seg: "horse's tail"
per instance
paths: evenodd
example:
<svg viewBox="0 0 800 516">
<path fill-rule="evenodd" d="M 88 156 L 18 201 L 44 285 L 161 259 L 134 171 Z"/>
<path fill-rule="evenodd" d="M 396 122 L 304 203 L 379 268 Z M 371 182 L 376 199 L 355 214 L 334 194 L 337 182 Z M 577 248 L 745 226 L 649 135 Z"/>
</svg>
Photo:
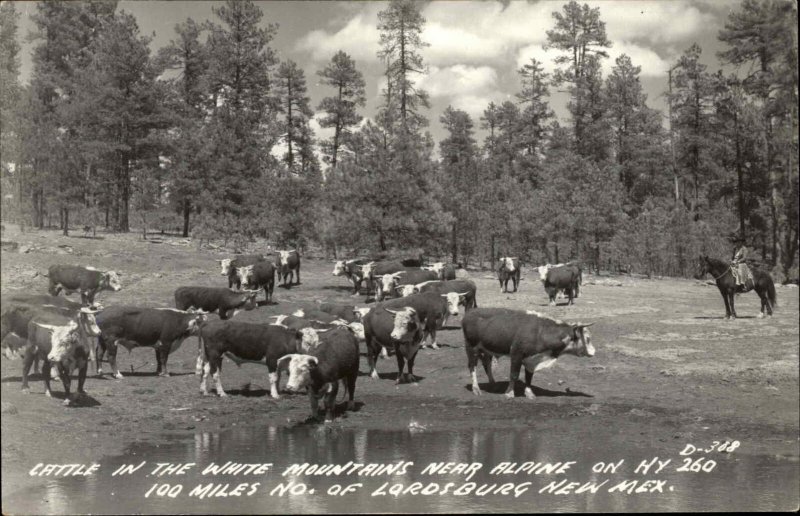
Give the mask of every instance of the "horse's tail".
<svg viewBox="0 0 800 516">
<path fill-rule="evenodd" d="M 768 277 L 767 294 L 771 305 L 773 309 L 777 307 L 777 300 L 776 291 L 774 283 L 770 277 Z"/>
</svg>

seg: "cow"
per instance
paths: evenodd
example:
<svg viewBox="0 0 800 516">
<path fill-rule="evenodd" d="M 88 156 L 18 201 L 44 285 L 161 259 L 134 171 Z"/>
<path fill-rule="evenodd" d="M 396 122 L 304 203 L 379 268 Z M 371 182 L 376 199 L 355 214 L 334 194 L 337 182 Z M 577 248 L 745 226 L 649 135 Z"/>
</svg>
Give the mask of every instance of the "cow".
<svg viewBox="0 0 800 516">
<path fill-rule="evenodd" d="M 300 285 L 300 257 L 297 250 L 285 251 L 277 251 L 277 257 L 276 264 L 278 268 L 278 272 L 284 286 L 289 286 L 293 283 L 295 270 L 297 276 L 297 280 L 296 284 Z"/>
<path fill-rule="evenodd" d="M 468 310 L 477 307 L 476 293 L 477 289 L 475 283 L 471 280 L 456 280 L 440 281 L 430 281 L 414 285 L 411 290 L 411 293 L 420 292 L 433 292 L 447 296 L 454 293 L 459 295 L 458 304 L 464 306 Z M 410 295 L 407 286 L 403 286 L 401 291 L 404 296 Z M 452 299 L 451 295 L 448 300 Z"/>
<path fill-rule="evenodd" d="M 52 397 L 50 388 L 51 366 L 55 366 L 62 381 L 65 393 L 64 405 L 70 405 L 76 400 L 70 393 L 71 373 L 77 368 L 79 373 L 77 396 L 85 394 L 84 387 L 90 354 L 90 347 L 81 339 L 78 325 L 73 319 L 56 314 L 43 312 L 34 316 L 28 323 L 26 352 L 23 367 L 22 390 L 28 392 L 29 388 L 27 379 L 32 356 L 37 356 L 43 360 L 43 377 L 46 397 Z"/>
<path fill-rule="evenodd" d="M 198 334 L 201 326 L 207 319 L 204 311 L 185 311 L 169 308 L 147 308 L 131 306 L 113 306 L 106 309 L 96 318 L 100 329 L 98 359 L 98 363 L 103 353 L 108 352 L 110 366 L 116 379 L 124 378 L 117 367 L 116 359 L 117 351 L 120 344 L 130 351 L 136 347 L 151 347 L 155 349 L 157 364 L 156 374 L 160 376 L 169 376 L 167 361 L 169 354 L 177 350 L 187 337 Z"/>
<path fill-rule="evenodd" d="M 102 272 L 90 267 L 85 267 L 69 265 L 53 265 L 48 269 L 49 287 L 49 293 L 53 296 L 57 296 L 62 290 L 68 295 L 74 292 L 79 292 L 84 306 L 88 306 L 94 303 L 94 298 L 98 292 L 106 290 L 117 291 L 121 290 L 119 274 L 113 271 Z"/>
<path fill-rule="evenodd" d="M 250 311 L 256 307 L 257 290 L 249 290 L 241 292 L 235 292 L 223 287 L 186 286 L 177 288 L 174 293 L 175 305 L 178 310 L 200 309 L 207 313 L 218 312 L 220 319 L 225 320 L 242 310 Z"/>
<path fill-rule="evenodd" d="M 289 369 L 289 378 L 285 389 L 290 392 L 297 392 L 307 386 L 311 409 L 311 418 L 318 418 L 318 400 L 324 397 L 325 422 L 333 422 L 335 403 L 340 379 L 344 385 L 348 397 L 347 410 L 355 410 L 354 392 L 359 370 L 359 342 L 350 332 L 338 328 L 322 335 L 318 346 L 307 354 L 291 354 L 281 357 L 278 361 L 278 369 Z"/>
<path fill-rule="evenodd" d="M 261 261 L 254 264 L 236 268 L 237 281 L 248 289 L 257 291 L 261 288 L 264 288 L 266 302 L 271 303 L 274 289 L 276 269 L 273 263 L 266 261 Z"/>
<path fill-rule="evenodd" d="M 380 276 L 375 283 L 375 297 L 376 301 L 381 301 L 386 297 L 393 296 L 397 287 L 405 284 L 413 285 L 427 281 L 436 280 L 438 277 L 437 272 L 417 269 L 415 270 L 406 270 Z"/>
<path fill-rule="evenodd" d="M 543 283 L 546 281 L 548 271 L 555 268 L 567 267 L 576 272 L 577 274 L 577 282 L 573 287 L 575 299 L 576 298 L 580 297 L 580 287 L 582 284 L 582 270 L 580 266 L 577 262 L 569 262 L 565 264 L 555 264 L 557 265 L 548 264 L 538 267 L 540 278 Z M 560 290 L 567 295 L 565 288 Z"/>
<path fill-rule="evenodd" d="M 456 279 L 456 265 L 450 264 L 446 264 L 443 262 L 438 262 L 428 266 L 424 266 L 420 269 L 434 271 L 437 275 L 437 279 L 443 281 Z M 461 264 L 458 264 L 459 269 Z"/>
<path fill-rule="evenodd" d="M 567 266 L 552 268 L 546 271 L 545 277 L 543 285 L 548 295 L 550 305 L 554 307 L 556 296 L 559 290 L 563 290 L 568 295 L 568 305 L 574 304 L 574 298 L 581 282 L 582 273 L 579 267 L 575 265 L 569 265 Z"/>
<path fill-rule="evenodd" d="M 278 325 L 267 325 L 229 321 L 211 321 L 204 325 L 200 332 L 200 337 L 204 362 L 200 388 L 203 395 L 208 395 L 207 379 L 212 376 L 216 385 L 217 395 L 221 397 L 227 396 L 221 385 L 220 374 L 223 356 L 227 356 L 238 365 L 247 362 L 265 363 L 268 371 L 271 398 L 279 399 L 280 370 L 278 366 L 278 359 L 286 355 L 296 353 L 307 353 L 320 343 L 314 330 L 297 330 Z"/>
<path fill-rule="evenodd" d="M 360 312 L 356 311 L 355 306 L 351 305 L 331 303 L 321 303 L 318 308 L 321 311 L 336 316 L 349 322 L 356 322 L 361 320 L 361 316 Z"/>
<path fill-rule="evenodd" d="M 595 353 L 590 334 L 587 328 L 593 324 L 576 323 L 572 324 L 548 318 L 536 313 L 499 309 L 475 309 L 467 313 L 462 322 L 469 371 L 472 379 L 472 392 L 480 396 L 481 391 L 477 381 L 476 367 L 478 359 L 482 360 L 485 371 L 490 382 L 494 383 L 491 367 L 491 357 L 509 356 L 511 361 L 509 383 L 505 395 L 510 398 L 514 398 L 514 387 L 519 377 L 520 369 L 525 366 L 525 396 L 530 399 L 536 399 L 531 387 L 531 380 L 535 371 L 551 366 L 560 355 L 571 354 L 580 357 L 592 357 Z"/>
<path fill-rule="evenodd" d="M 235 286 L 237 290 L 241 288 L 241 281 L 237 275 L 237 269 L 243 267 L 256 264 L 267 260 L 265 256 L 261 254 L 251 254 L 249 255 L 237 255 L 232 258 L 219 260 L 221 267 L 221 275 L 227 276 L 229 285 L 228 288 L 232 288 Z"/>
<path fill-rule="evenodd" d="M 353 259 L 351 260 L 344 260 L 335 262 L 333 273 L 334 276 L 344 276 L 353 283 L 354 289 L 353 295 L 359 295 L 361 284 L 364 278 L 362 266 L 371 261 L 366 259 Z"/>
<path fill-rule="evenodd" d="M 409 306 L 415 309 L 423 326 L 424 332 L 422 348 L 429 346 L 424 343 L 430 338 L 430 348 L 439 349 L 436 339 L 436 329 L 441 329 L 449 316 L 459 316 L 458 306 L 459 296 L 442 295 L 432 292 L 412 294 L 407 297 L 394 299 L 383 302 L 381 306 L 394 309 Z"/>
<path fill-rule="evenodd" d="M 371 309 L 364 318 L 364 326 L 370 375 L 374 379 L 380 379 L 376 370 L 376 360 L 380 349 L 391 346 L 394 348 L 397 359 L 398 369 L 398 375 L 395 383 L 399 384 L 404 377 L 403 372 L 406 360 L 408 364 L 408 372 L 404 379 L 416 384 L 416 378 L 413 374 L 414 361 L 424 335 L 424 325 L 415 309 L 409 306 L 398 309 L 386 308 L 381 304 Z"/>
<path fill-rule="evenodd" d="M 375 287 L 375 279 L 384 275 L 406 270 L 406 267 L 400 261 L 372 261 L 362 266 L 362 277 L 367 280 L 367 287 L 370 292 L 374 291 Z"/>
<path fill-rule="evenodd" d="M 87 307 L 64 298 L 47 295 L 18 294 L 4 300 L 7 304 L 0 315 L 0 338 L 3 348 L 3 354 L 9 358 L 20 356 L 24 359 L 27 337 L 28 323 L 37 314 L 46 312 L 63 316 L 76 322 L 78 326 L 81 342 L 91 350 L 90 356 L 94 359 L 94 347 L 90 339 L 99 336 L 99 330 L 94 316 L 103 308 L 98 305 Z M 34 355 L 31 359 L 34 368 L 34 372 L 38 372 L 39 355 Z"/>
<path fill-rule="evenodd" d="M 513 292 L 517 292 L 518 284 L 520 281 L 521 271 L 519 259 L 514 257 L 504 257 L 499 260 L 500 265 L 498 271 L 498 276 L 501 289 L 501 293 L 508 292 L 507 286 L 509 279 L 512 280 L 513 286 Z"/>
<path fill-rule="evenodd" d="M 363 323 L 359 322 L 348 322 L 343 319 L 335 318 L 324 321 L 314 318 L 300 316 L 294 314 L 290 315 L 269 316 L 276 319 L 272 324 L 280 325 L 294 329 L 312 328 L 320 332 L 343 327 L 349 329 L 356 337 L 360 342 L 365 340 L 363 327 Z"/>
</svg>

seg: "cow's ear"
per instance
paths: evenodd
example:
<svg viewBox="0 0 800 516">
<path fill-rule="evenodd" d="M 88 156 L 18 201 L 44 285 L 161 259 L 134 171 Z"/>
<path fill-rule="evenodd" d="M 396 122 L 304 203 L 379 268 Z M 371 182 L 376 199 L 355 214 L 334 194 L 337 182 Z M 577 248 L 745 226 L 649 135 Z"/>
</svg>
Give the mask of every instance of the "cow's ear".
<svg viewBox="0 0 800 516">
<path fill-rule="evenodd" d="M 288 354 L 278 359 L 277 364 L 277 369 L 279 370 L 283 369 L 283 370 L 287 369 L 290 362 L 294 354 Z"/>
</svg>

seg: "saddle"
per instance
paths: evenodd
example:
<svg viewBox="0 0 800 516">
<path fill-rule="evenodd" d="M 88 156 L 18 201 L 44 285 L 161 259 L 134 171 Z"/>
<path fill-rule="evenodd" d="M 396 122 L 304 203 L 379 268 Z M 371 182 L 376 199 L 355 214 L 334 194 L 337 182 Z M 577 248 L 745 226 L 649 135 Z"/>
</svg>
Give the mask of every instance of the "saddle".
<svg viewBox="0 0 800 516">
<path fill-rule="evenodd" d="M 737 263 L 733 262 L 730 267 L 731 273 L 734 278 L 737 289 L 740 292 L 748 292 L 754 288 L 754 278 L 749 268 L 745 262 Z"/>
</svg>

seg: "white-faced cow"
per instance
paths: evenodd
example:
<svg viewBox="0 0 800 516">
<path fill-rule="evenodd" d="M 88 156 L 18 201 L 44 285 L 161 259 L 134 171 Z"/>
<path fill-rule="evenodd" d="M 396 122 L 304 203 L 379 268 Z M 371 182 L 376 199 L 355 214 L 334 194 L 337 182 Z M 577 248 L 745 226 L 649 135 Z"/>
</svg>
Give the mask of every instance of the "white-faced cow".
<svg viewBox="0 0 800 516">
<path fill-rule="evenodd" d="M 437 279 L 444 281 L 449 280 L 456 280 L 456 268 L 459 267 L 460 269 L 460 264 L 456 265 L 452 264 L 447 264 L 443 262 L 438 262 L 427 266 L 420 267 L 423 270 L 427 270 L 435 272 L 437 275 Z"/>
<path fill-rule="evenodd" d="M 244 267 L 268 260 L 261 254 L 251 254 L 249 255 L 237 255 L 233 258 L 219 260 L 221 267 L 221 275 L 228 277 L 229 288 L 235 287 L 237 290 L 241 288 L 241 281 L 237 274 L 237 268 Z"/>
<path fill-rule="evenodd" d="M 251 265 L 240 267 L 236 269 L 237 280 L 248 289 L 257 291 L 262 287 L 264 290 L 267 303 L 271 303 L 275 282 L 276 269 L 273 263 L 266 261 L 261 261 Z"/>
<path fill-rule="evenodd" d="M 380 379 L 376 370 L 376 360 L 381 348 L 393 347 L 397 358 L 398 372 L 396 383 L 400 383 L 404 377 L 403 372 L 406 360 L 408 364 L 408 372 L 406 379 L 416 384 L 416 379 L 413 374 L 414 361 L 424 334 L 424 325 L 416 311 L 408 306 L 398 309 L 385 308 L 382 304 L 371 309 L 364 317 L 364 327 L 366 339 L 367 355 L 370 370 L 370 374 L 373 379 Z"/>
<path fill-rule="evenodd" d="M 276 264 L 278 268 L 278 272 L 284 286 L 290 286 L 294 280 L 294 274 L 296 271 L 297 280 L 296 284 L 300 285 L 300 256 L 297 250 L 285 250 L 281 251 L 277 251 L 277 257 Z"/>
<path fill-rule="evenodd" d="M 543 285 L 548 295 L 549 299 L 550 305 L 555 305 L 556 294 L 560 291 L 564 291 L 568 297 L 568 304 L 572 305 L 574 299 L 579 291 L 580 285 L 582 281 L 582 272 L 579 266 L 572 264 L 568 264 L 564 266 L 552 268 L 546 271 Z"/>
<path fill-rule="evenodd" d="M 334 276 L 344 276 L 353 284 L 354 290 L 353 295 L 358 295 L 360 291 L 361 285 L 364 279 L 363 269 L 363 265 L 369 263 L 371 260 L 363 259 L 355 259 L 351 260 L 344 260 L 335 262 L 333 273 Z"/>
<path fill-rule="evenodd" d="M 206 320 L 206 314 L 201 311 L 185 311 L 169 308 L 148 308 L 128 306 L 114 306 L 106 309 L 96 318 L 101 331 L 99 339 L 98 362 L 104 352 L 108 352 L 110 365 L 115 377 L 119 379 L 123 377 L 117 366 L 116 357 L 119 344 L 130 351 L 137 347 L 151 347 L 155 349 L 157 364 L 156 375 L 169 376 L 167 361 L 169 354 L 177 350 L 187 337 L 198 334 L 201 326 Z"/>
<path fill-rule="evenodd" d="M 421 283 L 410 287 L 406 285 L 399 287 L 401 294 L 405 297 L 414 293 L 435 292 L 448 298 L 448 302 L 454 302 L 457 295 L 457 304 L 465 307 L 465 309 L 471 309 L 477 307 L 476 293 L 477 289 L 475 283 L 471 280 L 458 280 L 438 281 L 439 280 Z"/>
<path fill-rule="evenodd" d="M 87 267 L 68 265 L 53 265 L 48 269 L 49 287 L 49 293 L 56 297 L 62 290 L 68 295 L 74 292 L 80 292 L 82 303 L 86 306 L 93 304 L 97 293 L 104 290 L 119 291 L 121 287 L 118 273 L 113 271 L 103 272 Z"/>
<path fill-rule="evenodd" d="M 448 317 L 459 315 L 458 303 L 460 296 L 441 295 L 433 292 L 425 292 L 411 295 L 407 297 L 394 299 L 383 302 L 379 306 L 394 309 L 410 306 L 415 310 L 423 326 L 423 347 L 429 346 L 434 349 L 439 349 L 436 337 L 437 329 L 441 329 Z M 424 343 L 430 338 L 430 344 Z"/>
<path fill-rule="evenodd" d="M 498 277 L 499 279 L 501 289 L 501 293 L 508 292 L 508 281 L 511 280 L 513 284 L 513 292 L 517 291 L 521 276 L 521 271 L 519 259 L 514 257 L 502 257 L 499 261 Z"/>
<path fill-rule="evenodd" d="M 3 300 L 6 304 L 0 316 L 0 340 L 2 344 L 3 355 L 9 358 L 19 357 L 23 359 L 23 368 L 28 372 L 34 364 L 34 372 L 38 372 L 39 354 L 30 352 L 34 351 L 28 346 L 28 324 L 33 317 L 42 313 L 49 313 L 59 315 L 76 322 L 82 345 L 90 350 L 90 357 L 94 359 L 94 346 L 93 339 L 99 335 L 99 329 L 96 323 L 95 316 L 102 308 L 98 305 L 87 307 L 64 298 L 47 295 L 22 295 L 18 294 Z"/>
<path fill-rule="evenodd" d="M 367 287 L 370 292 L 374 292 L 376 287 L 375 284 L 376 280 L 386 274 L 392 274 L 396 272 L 407 270 L 407 267 L 403 265 L 400 261 L 372 261 L 362 266 L 362 270 L 363 278 L 367 280 Z"/>
<path fill-rule="evenodd" d="M 323 312 L 330 314 L 350 322 L 356 322 L 361 320 L 361 314 L 355 310 L 355 305 L 322 302 L 319 306 L 318 309 Z"/>
<path fill-rule="evenodd" d="M 376 278 L 375 284 L 376 288 L 375 293 L 375 297 L 376 301 L 381 301 L 387 297 L 393 297 L 396 293 L 397 287 L 403 285 L 415 285 L 422 282 L 434 280 L 438 278 L 437 272 L 417 269 L 409 269 L 397 272 L 390 274 L 385 274 Z"/>
<path fill-rule="evenodd" d="M 586 328 L 592 324 L 569 324 L 532 313 L 500 309 L 475 309 L 467 313 L 462 321 L 469 371 L 472 378 L 472 389 L 474 394 L 479 395 L 481 391 L 477 381 L 476 364 L 481 360 L 490 383 L 494 383 L 491 367 L 492 357 L 509 356 L 511 361 L 509 381 L 506 397 L 514 398 L 514 386 L 518 380 L 521 368 L 525 366 L 525 396 L 531 399 L 535 398 L 531 385 L 531 380 L 535 371 L 551 366 L 562 355 L 570 354 L 580 357 L 592 357 L 595 352 L 589 332 Z"/>
<path fill-rule="evenodd" d="M 269 316 L 275 320 L 272 324 L 281 325 L 288 328 L 297 329 L 311 328 L 321 333 L 332 329 L 341 328 L 345 328 L 352 332 L 360 342 L 365 340 L 363 325 L 361 322 L 348 322 L 343 319 L 335 318 L 329 319 L 324 321 L 306 316 L 304 317 L 292 314 L 293 315 L 287 315 Z"/>
<path fill-rule="evenodd" d="M 242 310 L 249 311 L 256 307 L 256 300 L 257 290 L 248 290 L 240 292 L 234 292 L 227 288 L 220 287 L 187 286 L 176 289 L 174 295 L 176 308 L 180 310 L 199 309 L 209 313 L 218 312 L 220 319 L 225 320 Z"/>
<path fill-rule="evenodd" d="M 317 419 L 319 410 L 318 403 L 320 398 L 324 398 L 325 422 L 333 422 L 336 397 L 341 379 L 348 397 L 347 409 L 355 410 L 354 392 L 359 370 L 359 343 L 352 333 L 343 329 L 336 329 L 322 335 L 320 345 L 306 354 L 288 354 L 278 360 L 278 369 L 288 369 L 289 377 L 286 387 L 288 392 L 297 392 L 306 387 L 308 392 L 311 408 L 311 417 Z"/>
<path fill-rule="evenodd" d="M 220 374 L 223 356 L 227 356 L 238 365 L 248 362 L 266 364 L 270 383 L 270 393 L 273 398 L 279 398 L 280 371 L 278 367 L 278 359 L 291 353 L 308 353 L 319 343 L 316 332 L 312 330 L 307 331 L 290 329 L 280 325 L 267 325 L 228 321 L 210 321 L 202 327 L 200 334 L 204 362 L 200 388 L 203 395 L 208 395 L 207 380 L 211 376 L 215 382 L 217 394 L 222 397 L 227 396 L 221 385 Z"/>
<path fill-rule="evenodd" d="M 565 264 L 555 264 L 557 265 L 548 264 L 538 267 L 540 278 L 543 284 L 546 282 L 548 272 L 553 269 L 557 269 L 565 267 L 573 271 L 573 273 L 577 275 L 577 281 L 573 284 L 572 289 L 574 292 L 574 297 L 576 298 L 580 297 L 580 288 L 582 284 L 582 270 L 580 266 L 577 262 L 569 262 Z M 564 295 L 568 296 L 567 288 L 561 288 L 556 290 L 564 293 Z"/>
</svg>

